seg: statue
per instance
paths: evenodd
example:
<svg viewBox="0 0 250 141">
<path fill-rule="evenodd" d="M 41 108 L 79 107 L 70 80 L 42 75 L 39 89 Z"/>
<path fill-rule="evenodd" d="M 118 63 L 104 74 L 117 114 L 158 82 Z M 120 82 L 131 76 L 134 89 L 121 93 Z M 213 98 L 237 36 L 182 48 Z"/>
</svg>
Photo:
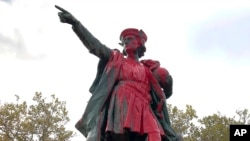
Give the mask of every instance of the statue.
<svg viewBox="0 0 250 141">
<path fill-rule="evenodd" d="M 129 28 L 122 31 L 120 35 L 121 45 L 124 48 L 122 52 L 116 49 L 110 49 L 104 45 L 97 39 L 70 13 L 59 6 L 54 6 L 61 11 L 58 14 L 61 22 L 72 25 L 73 30 L 91 54 L 99 57 L 98 69 L 96 77 L 92 85 L 89 90 L 92 95 L 89 101 L 82 117 L 75 126 L 87 139 L 87 141 L 170 141 L 177 141 L 178 139 L 176 134 L 171 127 L 168 115 L 166 101 L 172 94 L 172 77 L 165 68 L 160 67 L 160 62 L 153 60 L 143 60 L 139 61 L 139 58 L 143 56 L 146 50 L 145 43 L 147 40 L 147 36 L 144 31 L 133 28 Z"/>
</svg>

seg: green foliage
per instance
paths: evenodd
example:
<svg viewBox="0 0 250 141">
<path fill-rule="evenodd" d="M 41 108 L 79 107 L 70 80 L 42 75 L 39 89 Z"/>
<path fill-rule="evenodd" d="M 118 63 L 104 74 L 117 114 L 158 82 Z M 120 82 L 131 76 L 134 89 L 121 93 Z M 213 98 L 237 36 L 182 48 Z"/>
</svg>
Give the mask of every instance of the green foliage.
<svg viewBox="0 0 250 141">
<path fill-rule="evenodd" d="M 170 104 L 168 104 L 168 108 L 170 119 L 170 120 L 172 124 L 173 129 L 178 133 L 182 134 L 185 137 L 182 139 L 189 141 L 196 141 L 196 138 L 193 137 L 199 136 L 198 128 L 196 127 L 195 123 L 197 122 L 198 118 L 196 112 L 191 105 L 186 105 L 186 109 L 184 111 L 180 109 L 178 109 L 175 105 L 174 107 Z"/>
<path fill-rule="evenodd" d="M 201 125 L 200 129 L 201 137 L 200 137 L 202 141 L 212 141 L 210 140 L 217 141 L 228 141 L 229 139 L 229 125 L 231 124 L 235 124 L 237 123 L 235 119 L 234 118 L 230 118 L 225 116 L 222 116 L 219 112 L 218 114 L 214 114 L 209 116 L 203 117 L 203 118 L 199 120 L 199 122 Z"/>
<path fill-rule="evenodd" d="M 6 103 L 0 106 L 0 141 L 12 141 L 16 140 L 21 141 L 30 141 L 34 140 L 45 141 L 66 141 L 70 139 L 70 138 L 74 136 L 73 132 L 65 129 L 64 125 L 69 121 L 68 112 L 66 108 L 66 103 L 62 101 L 55 97 L 55 95 L 51 95 L 51 99 L 49 102 L 44 98 L 43 98 L 41 93 L 36 92 L 33 98 L 34 104 L 28 106 L 25 101 L 21 103 L 19 102 L 19 98 L 20 97 L 16 96 L 16 103 Z"/>
<path fill-rule="evenodd" d="M 170 119 L 173 124 L 172 125 L 176 132 L 183 134 L 188 134 L 192 131 L 190 131 L 190 127 L 194 126 L 193 120 L 196 119 L 197 119 L 196 111 L 193 109 L 191 105 L 186 105 L 186 110 L 184 111 L 179 109 L 175 106 L 173 107 L 172 105 L 168 105 L 168 110 L 170 111 L 169 113 Z"/>
<path fill-rule="evenodd" d="M 168 108 L 169 114 L 173 129 L 178 133 L 182 133 L 184 141 L 228 141 L 229 139 L 229 125 L 232 124 L 249 124 L 250 122 L 250 114 L 247 109 L 241 110 L 237 110 L 236 112 L 237 116 L 232 118 L 230 117 L 226 117 L 225 115 L 221 115 L 219 112 L 216 114 L 211 115 L 200 118 L 196 115 L 196 111 L 193 109 L 191 105 L 186 105 L 186 109 L 184 110 L 178 109 L 175 105 L 174 107 L 170 104 L 168 104 Z"/>
</svg>

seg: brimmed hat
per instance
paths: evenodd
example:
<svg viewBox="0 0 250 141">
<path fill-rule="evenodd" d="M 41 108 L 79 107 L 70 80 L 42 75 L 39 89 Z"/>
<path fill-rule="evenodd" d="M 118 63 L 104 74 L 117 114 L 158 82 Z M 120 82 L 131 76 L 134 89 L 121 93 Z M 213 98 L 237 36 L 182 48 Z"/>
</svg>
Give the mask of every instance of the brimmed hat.
<svg viewBox="0 0 250 141">
<path fill-rule="evenodd" d="M 147 40 L 147 36 L 143 30 L 139 30 L 134 28 L 128 28 L 124 30 L 123 30 L 120 35 L 120 39 L 123 43 L 123 39 L 127 36 L 130 35 L 134 35 L 141 38 L 143 41 L 144 44 Z"/>
</svg>

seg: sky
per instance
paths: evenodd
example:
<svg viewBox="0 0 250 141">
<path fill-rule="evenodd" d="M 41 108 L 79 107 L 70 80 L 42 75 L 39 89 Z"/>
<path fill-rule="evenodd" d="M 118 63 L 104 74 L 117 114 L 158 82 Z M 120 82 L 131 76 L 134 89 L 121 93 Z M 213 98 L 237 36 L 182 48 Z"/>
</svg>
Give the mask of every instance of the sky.
<svg viewBox="0 0 250 141">
<path fill-rule="evenodd" d="M 153 1 L 147 0 L 128 1 L 114 0 L 67 0 L 0 0 L 0 97 L 1 103 L 15 101 L 15 94 L 19 95 L 21 100 L 31 101 L 32 97 L 36 91 L 42 92 L 45 97 L 55 94 L 60 99 L 66 101 L 69 114 L 71 120 L 67 126 L 78 133 L 74 140 L 84 140 L 83 136 L 74 129 L 74 125 L 82 115 L 90 95 L 88 90 L 96 74 L 96 69 L 98 58 L 90 54 L 72 30 L 70 25 L 60 23 L 57 15 L 59 11 L 53 7 L 56 3 L 70 12 L 97 38 L 108 47 L 122 49 L 118 44 L 120 32 L 124 29 L 132 27 L 144 30 L 149 38 L 146 44 L 147 51 L 142 59 L 153 59 L 161 61 L 161 66 L 167 68 L 174 80 L 173 95 L 167 102 L 171 104 L 184 109 L 186 104 L 192 105 L 199 117 L 212 114 L 218 111 L 228 116 L 234 116 L 237 109 L 250 109 L 249 99 L 250 69 L 250 1 L 237 0 L 239 1 L 205 0 L 176 1 L 160 0 Z"/>
</svg>

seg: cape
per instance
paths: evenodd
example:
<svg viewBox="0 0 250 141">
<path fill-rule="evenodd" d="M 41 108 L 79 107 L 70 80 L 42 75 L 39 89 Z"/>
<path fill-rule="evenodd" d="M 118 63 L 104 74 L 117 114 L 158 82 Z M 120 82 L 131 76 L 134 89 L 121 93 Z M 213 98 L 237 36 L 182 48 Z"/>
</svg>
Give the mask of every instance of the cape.
<svg viewBox="0 0 250 141">
<path fill-rule="evenodd" d="M 107 119 L 107 115 L 109 103 L 109 99 L 113 89 L 116 83 L 117 78 L 124 58 L 122 53 L 117 50 L 113 50 L 111 56 L 108 60 L 100 59 L 98 63 L 97 72 L 96 77 L 89 90 L 92 95 L 88 102 L 87 106 L 81 119 L 76 123 L 75 127 L 85 136 L 87 141 L 104 141 L 105 133 L 105 127 Z M 164 101 L 161 115 L 163 115 L 161 118 L 156 115 L 157 119 L 163 128 L 166 136 L 162 137 L 162 141 L 177 141 L 178 139 L 175 132 L 171 127 L 168 113 L 167 108 L 166 101 Z M 162 91 L 160 85 L 154 77 L 152 72 L 152 78 L 150 78 L 151 91 L 150 92 L 152 98 L 152 102 L 151 107 L 155 114 L 155 115 L 159 114 L 156 111 L 157 105 L 160 101 L 158 96 Z"/>
</svg>

